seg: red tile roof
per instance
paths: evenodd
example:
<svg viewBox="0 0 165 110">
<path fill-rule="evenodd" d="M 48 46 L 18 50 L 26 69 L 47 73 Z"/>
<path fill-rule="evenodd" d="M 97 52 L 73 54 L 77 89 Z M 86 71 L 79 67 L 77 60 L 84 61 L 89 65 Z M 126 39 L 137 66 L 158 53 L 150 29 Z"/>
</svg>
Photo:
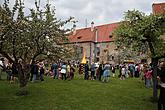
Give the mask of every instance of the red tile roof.
<svg viewBox="0 0 165 110">
<path fill-rule="evenodd" d="M 113 41 L 113 38 L 108 37 L 111 35 L 112 35 L 113 31 L 119 26 L 119 23 L 111 23 L 113 24 L 108 24 L 97 26 L 96 26 L 94 31 L 91 31 L 91 27 L 87 28 L 79 29 L 76 30 L 76 34 L 74 35 L 72 34 L 68 36 L 69 40 L 71 43 L 78 42 L 94 42 L 95 40 L 96 34 L 96 30 L 97 28 L 98 37 L 97 41 L 100 42 L 108 42 Z"/>
<path fill-rule="evenodd" d="M 154 3 L 152 6 L 153 10 L 153 14 L 161 14 L 165 13 L 165 3 Z"/>
</svg>

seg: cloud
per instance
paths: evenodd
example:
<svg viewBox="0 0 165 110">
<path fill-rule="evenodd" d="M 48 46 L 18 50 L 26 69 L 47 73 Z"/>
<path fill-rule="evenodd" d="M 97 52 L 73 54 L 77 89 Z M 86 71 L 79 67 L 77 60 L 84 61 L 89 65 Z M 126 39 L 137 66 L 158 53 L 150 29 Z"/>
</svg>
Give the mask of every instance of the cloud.
<svg viewBox="0 0 165 110">
<path fill-rule="evenodd" d="M 59 0 L 51 3 L 55 3 L 56 5 L 55 4 L 57 11 L 57 16 L 63 19 L 68 17 L 69 16 L 73 16 L 79 21 L 77 24 L 78 27 L 84 27 L 85 25 L 85 21 L 87 18 L 88 22 L 88 27 L 90 24 L 90 22 L 94 21 L 95 23 L 95 25 L 99 25 L 109 23 L 121 21 L 124 15 L 123 15 L 127 10 L 131 10 L 135 9 L 139 10 L 148 14 L 152 12 L 152 3 L 154 3 L 150 0 L 122 0 L 124 1 L 118 0 L 78 0 Z M 157 0 L 157 2 L 163 2 L 163 0 Z"/>
<path fill-rule="evenodd" d="M 57 18 L 64 20 L 70 17 L 71 16 L 75 17 L 76 20 L 78 20 L 78 23 L 76 23 L 77 27 L 84 27 L 86 24 L 86 18 L 88 22 L 88 26 L 90 26 L 90 24 L 93 20 L 95 23 L 95 25 L 99 25 L 104 24 L 121 21 L 124 15 L 123 15 L 127 10 L 131 10 L 136 9 L 146 13 L 147 14 L 152 13 L 152 5 L 153 1 L 151 0 L 49 0 L 49 4 L 50 2 L 51 6 L 55 6 L 56 10 L 56 14 Z M 25 6 L 28 8 L 33 8 L 35 7 L 34 2 L 34 0 L 24 0 L 25 2 Z M 40 0 L 40 5 L 42 8 L 46 4 L 47 0 Z M 164 0 L 157 0 L 154 2 L 164 2 Z M 14 4 L 14 0 L 10 0 L 12 4 Z M 1 4 L 3 0 L 0 0 L 0 2 Z"/>
</svg>

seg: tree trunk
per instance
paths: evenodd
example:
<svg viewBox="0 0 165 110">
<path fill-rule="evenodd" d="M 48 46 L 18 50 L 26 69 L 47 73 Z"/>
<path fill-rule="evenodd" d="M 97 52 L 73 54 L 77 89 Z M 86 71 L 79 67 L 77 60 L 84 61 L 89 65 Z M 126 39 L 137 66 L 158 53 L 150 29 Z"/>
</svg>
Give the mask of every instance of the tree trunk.
<svg viewBox="0 0 165 110">
<path fill-rule="evenodd" d="M 18 95 L 27 95 L 28 91 L 27 93 L 26 87 L 28 79 L 26 77 L 26 73 L 25 72 L 27 71 L 25 71 L 23 66 L 25 66 L 20 63 L 17 63 L 18 75 L 19 80 L 20 84 L 20 92 L 19 90 Z M 26 68 L 25 67 L 25 69 L 26 69 Z"/>
<path fill-rule="evenodd" d="M 158 59 L 156 58 L 152 58 L 152 62 L 153 72 L 153 100 L 156 101 L 157 101 L 158 97 L 158 91 L 156 87 L 157 85 L 157 71 Z"/>
</svg>

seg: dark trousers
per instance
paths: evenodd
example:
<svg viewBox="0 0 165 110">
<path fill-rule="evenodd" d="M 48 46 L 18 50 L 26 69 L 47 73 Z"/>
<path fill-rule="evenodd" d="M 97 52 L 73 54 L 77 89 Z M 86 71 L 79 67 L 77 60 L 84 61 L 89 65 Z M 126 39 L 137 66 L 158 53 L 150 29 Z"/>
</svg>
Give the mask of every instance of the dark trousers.
<svg viewBox="0 0 165 110">
<path fill-rule="evenodd" d="M 165 88 L 159 85 L 158 86 L 158 87 L 160 90 L 159 98 L 158 103 L 158 110 L 164 110 L 165 110 Z M 163 108 L 164 109 L 162 109 L 162 108 Z"/>
<path fill-rule="evenodd" d="M 62 73 L 61 72 L 62 76 L 62 81 L 64 77 L 65 81 L 66 79 L 66 74 Z"/>
<path fill-rule="evenodd" d="M 40 75 L 40 80 L 43 81 L 44 81 L 43 74 L 42 72 Z"/>
<path fill-rule="evenodd" d="M 53 69 L 54 75 L 53 79 L 54 78 L 55 79 L 57 75 L 57 79 L 58 78 L 57 73 L 57 69 L 55 69 L 54 71 Z"/>
<path fill-rule="evenodd" d="M 85 73 L 84 79 L 87 80 L 88 80 L 89 76 L 89 74 L 90 73 L 86 72 Z"/>
<path fill-rule="evenodd" d="M 101 78 L 103 73 L 101 72 L 100 71 L 99 77 L 99 81 L 101 81 Z"/>
<path fill-rule="evenodd" d="M 13 71 L 6 71 L 7 75 L 7 80 L 10 81 L 11 80 L 12 72 Z"/>
<path fill-rule="evenodd" d="M 70 80 L 72 80 L 74 76 L 74 73 L 70 73 Z"/>
<path fill-rule="evenodd" d="M 159 100 L 158 103 L 158 110 L 164 110 L 165 110 L 165 102 L 162 104 Z M 163 106 L 163 109 L 162 108 Z"/>
<path fill-rule="evenodd" d="M 91 78 L 94 78 L 95 74 L 95 71 L 91 71 Z"/>
<path fill-rule="evenodd" d="M 139 76 L 139 71 L 135 71 L 135 77 L 138 78 Z"/>
<path fill-rule="evenodd" d="M 33 77 L 33 73 L 30 73 L 30 81 L 32 81 Z"/>
</svg>

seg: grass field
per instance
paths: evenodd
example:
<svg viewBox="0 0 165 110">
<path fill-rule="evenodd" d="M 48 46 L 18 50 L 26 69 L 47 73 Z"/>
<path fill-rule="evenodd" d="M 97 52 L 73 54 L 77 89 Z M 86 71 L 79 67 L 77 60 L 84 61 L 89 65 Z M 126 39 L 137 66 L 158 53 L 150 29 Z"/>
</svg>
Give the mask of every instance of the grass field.
<svg viewBox="0 0 165 110">
<path fill-rule="evenodd" d="M 103 83 L 98 81 L 84 80 L 81 78 L 75 78 L 74 80 L 70 81 L 54 80 L 49 77 L 45 77 L 45 81 L 43 82 L 32 83 L 28 83 L 27 89 L 29 90 L 29 95 L 25 96 L 17 96 L 15 95 L 19 88 L 18 84 L 9 84 L 5 79 L 0 81 L 0 110 L 156 110 L 156 103 L 151 103 L 150 98 L 152 95 L 152 89 L 149 89 L 145 88 L 143 82 L 142 82 L 138 79 L 131 79 L 121 80 L 117 78 L 110 78 L 110 82 L 108 83 Z"/>
</svg>

